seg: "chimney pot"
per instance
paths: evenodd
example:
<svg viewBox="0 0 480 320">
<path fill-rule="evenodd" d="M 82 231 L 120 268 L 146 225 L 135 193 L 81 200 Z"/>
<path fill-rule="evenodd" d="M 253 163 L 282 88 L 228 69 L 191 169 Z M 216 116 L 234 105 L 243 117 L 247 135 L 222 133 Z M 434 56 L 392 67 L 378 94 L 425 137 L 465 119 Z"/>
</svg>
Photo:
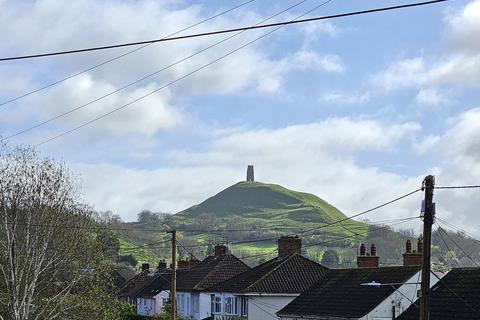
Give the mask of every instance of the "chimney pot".
<svg viewBox="0 0 480 320">
<path fill-rule="evenodd" d="M 180 269 L 184 269 L 189 268 L 189 262 L 190 261 L 181 259 L 177 261 L 177 268 Z"/>
<path fill-rule="evenodd" d="M 141 266 L 141 270 L 144 271 L 149 271 L 150 267 L 151 266 L 147 263 L 143 263 Z"/>
<path fill-rule="evenodd" d="M 417 250 L 412 250 L 411 245 L 411 241 L 407 239 L 406 247 L 406 251 L 403 255 L 403 265 L 406 266 L 420 266 L 422 263 L 422 248 L 423 244 L 420 236 L 417 245 Z"/>
<path fill-rule="evenodd" d="M 224 254 L 228 253 L 227 252 L 227 247 L 225 245 L 217 244 L 214 249 L 214 255 L 217 256 Z"/>
<path fill-rule="evenodd" d="M 301 254 L 302 243 L 301 238 L 297 237 L 299 236 L 297 235 L 293 236 L 281 236 L 281 238 L 277 240 L 278 252 L 278 257 L 283 257 L 293 253 L 300 254 Z"/>
<path fill-rule="evenodd" d="M 157 270 L 163 270 L 167 268 L 167 264 L 165 260 L 160 260 L 157 267 Z"/>
<path fill-rule="evenodd" d="M 418 239 L 417 246 L 417 252 L 419 253 L 423 253 L 423 237 L 421 234 Z"/>
<path fill-rule="evenodd" d="M 412 251 L 411 241 L 409 240 L 407 240 L 406 243 L 406 253 L 411 253 Z"/>
<path fill-rule="evenodd" d="M 365 256 L 366 254 L 366 248 L 364 243 L 363 242 L 360 246 L 360 256 Z"/>
<path fill-rule="evenodd" d="M 357 264 L 358 268 L 371 268 L 378 267 L 379 265 L 379 258 L 376 254 L 376 248 L 375 244 L 371 244 L 371 249 L 369 253 L 366 253 L 366 247 L 364 243 L 362 243 L 360 247 L 360 254 L 357 258 Z"/>
</svg>

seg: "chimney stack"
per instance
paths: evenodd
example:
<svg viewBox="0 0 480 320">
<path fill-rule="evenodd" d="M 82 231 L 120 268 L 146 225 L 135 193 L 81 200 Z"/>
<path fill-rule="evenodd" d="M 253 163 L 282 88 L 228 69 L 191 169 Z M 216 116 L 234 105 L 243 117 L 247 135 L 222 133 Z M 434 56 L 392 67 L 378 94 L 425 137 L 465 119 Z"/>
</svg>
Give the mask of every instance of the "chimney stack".
<svg viewBox="0 0 480 320">
<path fill-rule="evenodd" d="M 377 255 L 376 248 L 375 244 L 372 244 L 371 247 L 370 253 L 366 253 L 366 247 L 364 243 L 363 242 L 360 246 L 360 254 L 357 258 L 357 264 L 358 268 L 374 268 L 379 266 L 379 258 Z"/>
<path fill-rule="evenodd" d="M 253 183 L 254 179 L 254 166 L 252 165 L 248 165 L 247 170 L 247 176 L 246 181 L 252 181 Z"/>
<path fill-rule="evenodd" d="M 165 260 L 160 260 L 157 267 L 157 271 L 161 271 L 166 269 L 167 268 L 167 264 Z"/>
<path fill-rule="evenodd" d="M 214 255 L 217 256 L 222 255 L 227 253 L 227 247 L 225 245 L 217 244 L 214 249 Z"/>
<path fill-rule="evenodd" d="M 412 253 L 411 245 L 411 241 L 409 240 L 406 241 L 406 250 L 404 254 L 403 255 L 403 265 L 406 266 L 420 266 L 422 265 L 422 261 L 423 241 L 422 237 L 421 235 L 418 239 L 417 246 L 417 251 L 413 250 L 413 252 Z"/>
<path fill-rule="evenodd" d="M 301 238 L 297 237 L 299 236 L 297 235 L 293 236 L 281 236 L 281 238 L 277 240 L 278 250 L 278 257 L 282 257 L 287 256 L 294 253 L 299 254 L 301 254 L 301 250 L 302 246 Z"/>
<path fill-rule="evenodd" d="M 150 268 L 150 265 L 147 263 L 143 263 L 141 266 L 141 270 L 142 272 L 146 271 L 148 272 Z"/>
</svg>

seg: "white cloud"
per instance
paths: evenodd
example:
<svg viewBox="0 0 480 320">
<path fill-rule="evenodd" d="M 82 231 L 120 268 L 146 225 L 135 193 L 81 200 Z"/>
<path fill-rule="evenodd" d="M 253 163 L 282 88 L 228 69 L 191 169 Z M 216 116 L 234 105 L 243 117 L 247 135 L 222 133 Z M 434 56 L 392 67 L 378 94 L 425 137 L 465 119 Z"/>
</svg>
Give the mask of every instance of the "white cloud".
<svg viewBox="0 0 480 320">
<path fill-rule="evenodd" d="M 424 88 L 420 89 L 415 98 L 416 102 L 421 105 L 426 105 L 435 106 L 443 104 L 448 102 L 449 100 L 446 96 L 440 93 L 437 90 L 429 88 L 422 89 Z"/>
<path fill-rule="evenodd" d="M 473 108 L 461 114 L 453 120 L 449 121 L 454 123 L 446 132 L 441 135 L 436 136 L 432 136 L 422 141 L 418 148 L 419 152 L 433 152 L 442 154 L 444 156 L 448 156 L 447 158 L 443 158 L 446 162 L 453 158 L 460 158 L 465 159 L 480 160 L 480 108 Z"/>
<path fill-rule="evenodd" d="M 140 133 L 150 135 L 162 129 L 169 129 L 182 122 L 182 112 L 175 107 L 171 105 L 171 94 L 167 88 L 148 97 L 128 106 L 101 120 L 101 127 L 115 134 Z M 96 98 L 110 93 L 116 90 L 115 86 L 105 81 L 95 81 L 88 73 L 72 79 L 60 88 L 58 87 L 27 100 L 39 110 L 44 119 L 48 119 L 69 110 L 83 105 Z M 85 122 L 125 105 L 153 91 L 158 86 L 153 83 L 151 85 L 121 92 L 89 105 L 72 114 L 57 120 L 70 126 Z"/>
<path fill-rule="evenodd" d="M 343 105 L 364 104 L 370 100 L 371 96 L 370 92 L 356 92 L 334 91 L 330 91 L 320 94 L 320 101 L 326 103 L 339 105 Z"/>
<path fill-rule="evenodd" d="M 0 48 L 2 52 L 16 54 L 38 52 L 122 42 L 142 39 L 157 38 L 198 22 L 213 14 L 204 6 L 179 4 L 172 1 L 158 1 L 148 0 L 124 2 L 89 0 L 65 3 L 53 0 L 40 0 L 28 5 L 18 2 L 0 2 Z M 197 95 L 226 94 L 249 90 L 271 93 L 280 91 L 285 78 L 292 72 L 306 70 L 335 73 L 343 72 L 344 68 L 340 57 L 329 54 L 323 54 L 304 48 L 286 57 L 272 58 L 259 41 L 184 79 L 165 90 L 117 113 L 105 119 L 105 128 L 114 133 L 140 133 L 150 135 L 162 129 L 172 128 L 181 123 L 184 116 L 176 104 L 178 95 L 183 98 Z M 66 82 L 20 102 L 20 108 L 32 110 L 31 104 L 42 106 L 42 112 L 32 112 L 34 122 L 45 119 L 87 102 L 195 53 L 231 35 L 208 37 L 153 45 Z M 135 89 L 129 89 L 92 105 L 59 123 L 77 124 L 114 109 L 139 96 L 186 75 L 259 36 L 262 31 L 252 31 L 233 38 L 214 48 L 176 65 L 136 85 Z M 27 65 L 20 64 L 9 72 L 16 77 L 0 76 L 0 86 L 5 89 L 0 95 L 0 100 L 40 87 L 44 84 L 108 59 L 124 51 L 107 51 L 41 60 L 32 72 Z M 256 23 L 264 18 L 246 7 L 210 21 L 189 31 L 194 32 L 223 29 L 233 25 L 248 25 Z M 24 119 L 13 111 L 3 111 L 4 119 L 19 121 Z M 318 32 L 324 29 L 326 34 L 334 34 L 334 26 L 327 23 L 316 27 Z M 270 43 L 275 42 L 275 37 L 269 36 Z"/>
<path fill-rule="evenodd" d="M 480 49 L 480 41 L 478 41 L 478 36 L 480 33 L 480 1 L 476 0 L 469 3 L 463 8 L 460 11 L 450 15 L 447 20 L 449 25 L 448 35 L 450 44 L 453 51 L 463 51 L 469 53 L 477 54 Z"/>
<path fill-rule="evenodd" d="M 478 36 L 480 32 L 480 0 L 476 0 L 471 2 L 459 11 L 452 14 L 447 18 L 448 25 L 446 30 L 448 43 L 450 47 L 450 51 L 446 54 L 442 56 L 429 58 L 422 56 L 406 59 L 394 62 L 384 70 L 378 73 L 372 77 L 373 83 L 384 90 L 388 91 L 396 89 L 408 87 L 429 86 L 455 86 L 480 87 L 480 57 Z"/>
<path fill-rule="evenodd" d="M 463 113 L 454 119 L 449 119 L 447 122 L 451 123 L 450 128 L 440 135 L 430 136 L 417 145 L 417 150 L 422 154 L 439 159 L 439 164 L 435 171 L 437 178 L 437 185 L 453 185 L 478 184 L 480 180 L 480 108 L 474 108 Z M 438 190 L 435 194 L 437 205 L 437 216 L 447 220 L 455 225 L 459 225 L 468 230 L 476 232 L 480 232 L 479 221 L 474 208 L 480 207 L 480 200 L 478 196 L 478 190 L 461 189 L 459 190 Z"/>
<path fill-rule="evenodd" d="M 115 165 L 77 165 L 76 169 L 84 175 L 84 182 L 86 198 L 102 210 L 110 209 L 121 214 L 125 219 L 134 219 L 134 214 L 145 208 L 154 210 L 177 211 L 199 202 L 232 184 L 244 179 L 244 171 L 246 164 L 253 163 L 256 167 L 258 181 L 278 183 L 290 188 L 315 193 L 349 213 L 376 204 L 411 188 L 415 183 L 415 179 L 406 179 L 395 174 L 384 172 L 374 167 L 363 167 L 356 163 L 356 152 L 375 152 L 387 149 L 394 150 L 397 143 L 415 133 L 419 128 L 415 123 L 384 124 L 371 120 L 340 118 L 334 118 L 320 122 L 275 129 L 238 129 L 216 137 L 213 143 L 202 152 L 194 152 L 188 149 L 170 150 L 167 154 L 168 163 L 175 163 L 174 167 L 146 170 L 127 168 Z M 411 215 L 410 207 L 400 206 L 395 209 L 382 213 L 382 218 Z M 397 187 L 387 188 L 390 183 Z M 101 181 L 110 181 L 107 185 Z"/>
</svg>

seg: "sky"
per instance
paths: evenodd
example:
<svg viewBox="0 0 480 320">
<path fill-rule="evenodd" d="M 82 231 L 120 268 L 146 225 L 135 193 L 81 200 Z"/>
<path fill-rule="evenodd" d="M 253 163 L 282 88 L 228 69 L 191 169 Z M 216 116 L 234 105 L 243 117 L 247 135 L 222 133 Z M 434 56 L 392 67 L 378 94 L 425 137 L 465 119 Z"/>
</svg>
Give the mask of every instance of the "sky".
<svg viewBox="0 0 480 320">
<path fill-rule="evenodd" d="M 162 89 L 103 118 L 37 147 L 41 154 L 65 162 L 76 176 L 82 197 L 97 210 L 113 212 L 131 222 L 141 210 L 175 213 L 195 204 L 245 178 L 247 164 L 254 164 L 256 180 L 316 194 L 349 216 L 419 188 L 425 175 L 434 174 L 438 185 L 480 184 L 480 0 L 470 1 L 455 0 L 428 6 L 293 25 L 278 30 L 254 42 L 269 30 L 256 30 L 234 35 L 221 35 L 153 44 L 55 85 L 0 107 L 0 134 L 9 146 L 21 145 L 34 146 L 122 106 L 157 89 Z M 62 1 L 58 0 L 19 1 L 0 0 L 0 53 L 2 57 L 151 39 L 163 37 L 239 5 L 243 1 L 105 0 Z M 26 60 L 0 62 L 0 103 L 4 102 L 126 53 L 134 48 L 121 49 Z M 273 16 L 268 22 L 291 20 L 320 5 L 322 1 L 284 1 L 256 0 L 183 32 L 187 34 L 256 24 Z M 435 190 L 437 216 L 480 237 L 480 189 L 468 190 Z M 363 217 L 375 221 L 418 216 L 423 195 L 419 193 Z M 312 17 L 404 3 L 400 1 L 331 0 L 303 17 Z M 69 114 L 9 139 L 5 138 L 108 94 L 152 73 L 150 77 Z M 420 232 L 421 224 L 417 221 L 411 228 Z"/>
</svg>

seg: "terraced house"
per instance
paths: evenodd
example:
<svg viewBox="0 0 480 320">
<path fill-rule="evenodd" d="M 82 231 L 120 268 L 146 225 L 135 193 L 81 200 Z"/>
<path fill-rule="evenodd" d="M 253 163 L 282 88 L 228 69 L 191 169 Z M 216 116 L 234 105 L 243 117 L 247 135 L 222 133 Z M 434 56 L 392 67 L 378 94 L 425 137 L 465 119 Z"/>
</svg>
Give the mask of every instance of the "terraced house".
<svg viewBox="0 0 480 320">
<path fill-rule="evenodd" d="M 204 294 L 209 294 L 211 298 L 212 319 L 224 319 L 232 316 L 236 316 L 251 320 L 261 320 L 277 319 L 275 313 L 297 297 L 327 273 L 328 269 L 320 264 L 302 256 L 301 251 L 301 239 L 295 236 L 285 236 L 278 239 L 278 256 L 254 268 L 205 290 Z"/>
</svg>

